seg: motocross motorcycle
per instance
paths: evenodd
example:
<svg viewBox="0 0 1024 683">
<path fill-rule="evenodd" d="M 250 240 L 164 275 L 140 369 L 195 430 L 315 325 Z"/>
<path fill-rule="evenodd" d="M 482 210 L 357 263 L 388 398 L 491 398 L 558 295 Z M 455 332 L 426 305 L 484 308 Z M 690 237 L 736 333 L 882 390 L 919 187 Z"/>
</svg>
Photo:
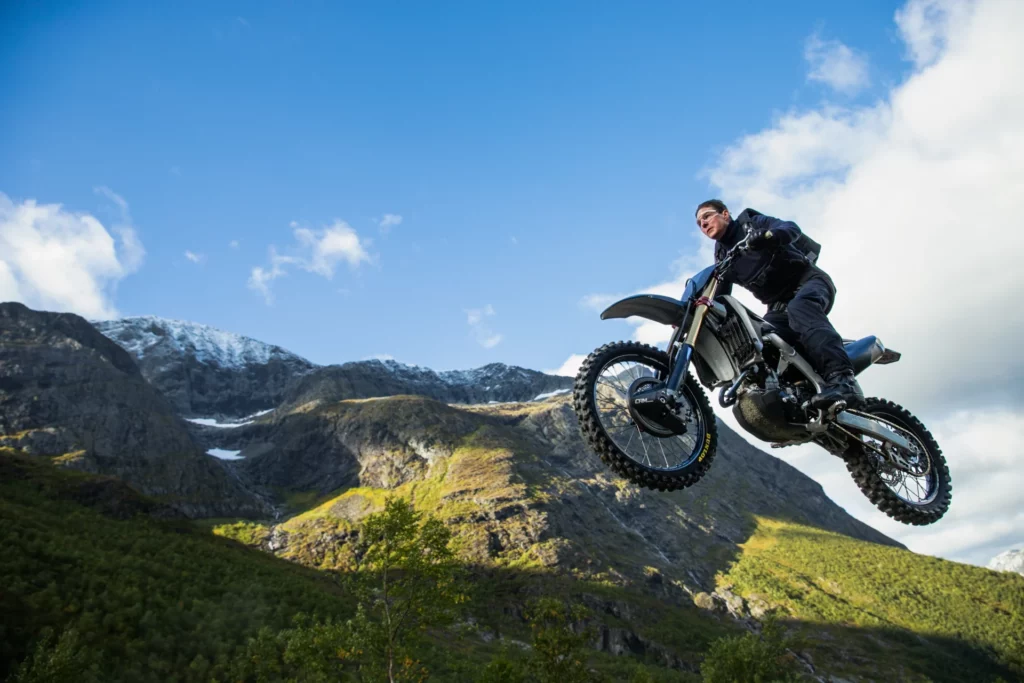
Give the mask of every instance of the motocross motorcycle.
<svg viewBox="0 0 1024 683">
<path fill-rule="evenodd" d="M 682 489 L 698 482 L 708 472 L 717 450 L 716 419 L 702 385 L 712 391 L 720 388 L 719 403 L 731 411 L 743 429 L 776 448 L 813 442 L 844 461 L 858 487 L 877 508 L 904 524 L 925 525 L 938 521 L 950 506 L 952 481 L 939 445 L 922 423 L 904 408 L 883 398 L 867 398 L 863 406 L 851 410 L 841 401 L 824 411 L 810 407 L 808 402 L 825 384 L 800 350 L 784 340 L 771 325 L 730 295 L 715 296 L 735 260 L 748 249 L 753 234 L 749 232 L 721 261 L 688 279 L 681 299 L 649 294 L 630 296 L 615 303 L 602 312 L 601 319 L 643 317 L 675 329 L 665 351 L 639 342 L 614 342 L 594 350 L 582 364 L 574 382 L 573 404 L 584 440 L 614 472 L 640 486 L 661 491 Z M 901 356 L 872 335 L 859 340 L 843 340 L 857 375 L 871 366 L 897 362 Z"/>
</svg>

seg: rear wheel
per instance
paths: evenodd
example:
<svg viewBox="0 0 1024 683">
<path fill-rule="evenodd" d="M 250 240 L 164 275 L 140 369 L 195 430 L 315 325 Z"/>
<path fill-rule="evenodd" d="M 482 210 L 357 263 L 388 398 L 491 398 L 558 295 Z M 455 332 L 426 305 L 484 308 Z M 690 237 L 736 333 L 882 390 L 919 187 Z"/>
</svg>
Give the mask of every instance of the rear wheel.
<svg viewBox="0 0 1024 683">
<path fill-rule="evenodd" d="M 861 442 L 852 444 L 844 456 L 848 468 L 859 488 L 878 509 L 900 522 L 913 525 L 927 525 L 938 521 L 948 510 L 952 495 L 951 479 L 945 459 L 936 441 L 922 423 L 904 408 L 890 401 L 876 398 L 867 398 L 864 407 L 851 412 L 864 413 L 886 422 L 911 441 L 913 448 L 910 452 L 878 439 L 861 435 Z"/>
<path fill-rule="evenodd" d="M 717 448 L 717 430 L 714 414 L 703 390 L 689 373 L 679 392 L 682 403 L 679 415 L 686 429 L 682 434 L 672 433 L 644 420 L 629 404 L 632 395 L 668 378 L 669 359 L 666 353 L 649 345 L 633 342 L 616 342 L 600 347 L 583 362 L 575 380 L 573 402 L 583 439 L 614 472 L 640 486 L 663 491 L 681 489 L 695 484 L 710 467 Z"/>
</svg>

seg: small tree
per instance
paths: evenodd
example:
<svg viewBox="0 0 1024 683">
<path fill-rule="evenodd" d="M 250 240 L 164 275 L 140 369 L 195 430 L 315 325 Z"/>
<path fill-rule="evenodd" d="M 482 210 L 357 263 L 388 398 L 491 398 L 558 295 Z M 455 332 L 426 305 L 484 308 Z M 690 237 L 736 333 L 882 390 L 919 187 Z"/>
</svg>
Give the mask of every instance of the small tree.
<svg viewBox="0 0 1024 683">
<path fill-rule="evenodd" d="M 588 642 L 595 634 L 591 628 L 573 628 L 578 624 L 582 625 L 583 621 L 588 615 L 586 608 L 577 604 L 567 606 L 557 599 L 544 597 L 533 602 L 526 613 L 532 632 L 533 656 L 530 667 L 540 683 L 584 683 L 592 679 L 586 665 L 586 650 Z"/>
<path fill-rule="evenodd" d="M 371 666 L 380 666 L 387 681 L 423 680 L 427 671 L 410 655 L 412 641 L 429 628 L 449 625 L 454 620 L 456 605 L 465 599 L 460 590 L 458 566 L 450 545 L 451 531 L 437 518 L 426 518 L 403 499 L 387 498 L 383 511 L 368 516 L 362 523 L 356 556 L 357 586 L 361 600 L 358 614 L 349 623 L 353 636 L 353 644 L 369 658 Z"/>
<path fill-rule="evenodd" d="M 741 636 L 719 638 L 713 643 L 701 667 L 702 680 L 706 683 L 791 683 L 799 680 L 792 660 L 787 657 L 787 649 L 790 644 L 774 615 L 769 615 L 764 621 L 761 634 L 747 633 Z"/>
<path fill-rule="evenodd" d="M 82 637 L 76 629 L 71 628 L 64 631 L 57 638 L 52 630 L 44 629 L 42 638 L 37 642 L 32 652 L 21 664 L 9 679 L 13 683 L 35 683 L 39 682 L 54 683 L 90 682 L 100 680 L 97 674 L 97 655 L 83 643 Z"/>
</svg>

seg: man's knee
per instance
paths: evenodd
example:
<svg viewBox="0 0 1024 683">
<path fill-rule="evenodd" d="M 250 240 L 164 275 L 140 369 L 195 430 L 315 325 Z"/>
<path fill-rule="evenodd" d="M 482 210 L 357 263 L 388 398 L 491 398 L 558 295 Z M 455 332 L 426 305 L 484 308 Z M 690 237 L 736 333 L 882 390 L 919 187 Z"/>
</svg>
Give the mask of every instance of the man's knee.
<svg viewBox="0 0 1024 683">
<path fill-rule="evenodd" d="M 823 303 L 815 298 L 809 298 L 794 299 L 788 307 L 789 326 L 795 331 L 802 334 L 822 326 L 829 326 Z"/>
</svg>

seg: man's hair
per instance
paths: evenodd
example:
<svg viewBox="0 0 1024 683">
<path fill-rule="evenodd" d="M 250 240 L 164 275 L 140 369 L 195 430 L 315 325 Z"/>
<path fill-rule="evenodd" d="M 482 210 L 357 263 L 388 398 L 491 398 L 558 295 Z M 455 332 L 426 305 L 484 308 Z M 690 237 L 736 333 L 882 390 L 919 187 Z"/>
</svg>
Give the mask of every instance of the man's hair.
<svg viewBox="0 0 1024 683">
<path fill-rule="evenodd" d="M 721 213 L 727 209 L 727 207 L 720 199 L 711 199 L 701 203 L 695 211 L 695 216 L 699 213 L 702 208 L 709 206 L 713 207 L 717 213 Z"/>
</svg>

